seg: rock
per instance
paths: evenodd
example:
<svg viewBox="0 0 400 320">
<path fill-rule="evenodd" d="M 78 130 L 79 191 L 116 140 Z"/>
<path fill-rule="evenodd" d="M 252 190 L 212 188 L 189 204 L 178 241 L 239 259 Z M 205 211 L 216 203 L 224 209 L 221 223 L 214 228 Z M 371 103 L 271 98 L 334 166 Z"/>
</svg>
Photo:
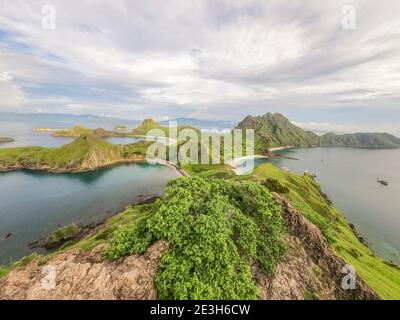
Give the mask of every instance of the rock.
<svg viewBox="0 0 400 320">
<path fill-rule="evenodd" d="M 260 298 L 265 299 L 301 299 L 305 298 L 307 292 L 321 299 L 368 300 L 376 300 L 380 297 L 360 278 L 356 276 L 356 289 L 352 290 L 346 290 L 341 287 L 342 279 L 346 275 L 342 273 L 342 268 L 348 264 L 342 259 L 335 255 L 331 247 L 318 228 L 310 222 L 296 209 L 286 200 L 278 194 L 274 194 L 277 201 L 283 209 L 283 213 L 286 226 L 288 233 L 287 238 L 288 250 L 283 260 L 277 266 L 273 275 L 268 276 L 261 272 L 257 266 L 253 266 L 253 275 L 257 282 L 260 293 Z"/>
<path fill-rule="evenodd" d="M 6 240 L 10 238 L 13 234 L 11 233 L 10 233 L 6 234 L 7 235 L 3 238 Z"/>
<path fill-rule="evenodd" d="M 166 242 L 158 241 L 151 246 L 144 255 L 133 255 L 114 262 L 105 261 L 101 255 L 105 245 L 99 245 L 89 252 L 85 252 L 79 249 L 72 249 L 54 256 L 43 266 L 39 266 L 37 261 L 30 262 L 26 267 L 13 270 L 0 280 L 0 299 L 15 299 L 28 300 L 35 299 L 54 300 L 75 299 L 79 300 L 96 299 L 157 299 L 157 292 L 154 281 L 159 265 L 160 255 L 169 247 Z M 49 283 L 49 271 L 54 270 L 55 278 L 55 287 L 45 285 Z"/>
<path fill-rule="evenodd" d="M 77 236 L 81 231 L 79 227 L 74 224 L 72 224 L 61 228 L 57 230 L 47 237 L 47 238 L 44 244 L 44 247 L 48 249 L 54 248 L 58 247 L 68 240 L 70 240 Z"/>
</svg>

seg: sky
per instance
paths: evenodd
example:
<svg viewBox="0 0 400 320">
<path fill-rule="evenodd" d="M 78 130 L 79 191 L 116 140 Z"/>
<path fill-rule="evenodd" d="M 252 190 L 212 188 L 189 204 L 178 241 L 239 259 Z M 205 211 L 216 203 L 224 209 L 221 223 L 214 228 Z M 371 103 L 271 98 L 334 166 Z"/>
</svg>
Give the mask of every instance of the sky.
<svg viewBox="0 0 400 320">
<path fill-rule="evenodd" d="M 327 1 L 307 0 L 115 0 L 57 0 L 0 0 L 0 111 L 86 114 L 101 115 L 129 119 L 142 119 L 151 117 L 161 120 L 183 117 L 212 120 L 239 120 L 248 114 L 259 115 L 269 112 L 280 112 L 302 127 L 317 131 L 355 132 L 360 131 L 386 131 L 400 136 L 400 0 L 331 0 Z"/>
</svg>

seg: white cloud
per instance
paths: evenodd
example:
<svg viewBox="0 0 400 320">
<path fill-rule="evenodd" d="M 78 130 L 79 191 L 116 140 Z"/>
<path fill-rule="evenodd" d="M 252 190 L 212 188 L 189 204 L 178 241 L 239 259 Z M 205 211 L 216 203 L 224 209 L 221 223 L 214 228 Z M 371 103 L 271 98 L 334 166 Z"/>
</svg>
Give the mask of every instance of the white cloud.
<svg viewBox="0 0 400 320">
<path fill-rule="evenodd" d="M 272 110 L 297 110 L 311 114 L 316 109 L 349 109 L 369 107 L 385 111 L 397 108 L 400 96 L 400 51 L 398 13 L 400 9 L 400 1 L 388 0 L 384 4 L 373 1 L 352 1 L 357 11 L 357 29 L 350 31 L 341 29 L 342 7 L 347 1 L 295 3 L 289 0 L 195 1 L 174 0 L 163 2 L 155 0 L 143 1 L 99 1 L 81 0 L 79 4 L 64 0 L 51 1 L 57 12 L 57 30 L 45 30 L 41 28 L 41 9 L 48 1 L 5 0 L 0 18 L 0 72 L 10 78 L 6 81 L 0 80 L 0 110 L 8 110 L 17 106 L 28 111 L 34 109 L 102 114 L 163 117 L 182 115 L 209 118 L 239 119 L 248 113 L 259 114 Z"/>
</svg>

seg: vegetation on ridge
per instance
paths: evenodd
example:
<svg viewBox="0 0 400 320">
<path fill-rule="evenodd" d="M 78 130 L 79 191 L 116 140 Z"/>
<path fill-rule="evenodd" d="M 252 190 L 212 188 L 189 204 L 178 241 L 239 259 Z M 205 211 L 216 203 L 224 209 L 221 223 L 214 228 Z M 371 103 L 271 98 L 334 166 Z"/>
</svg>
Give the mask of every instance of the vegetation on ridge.
<svg viewBox="0 0 400 320">
<path fill-rule="evenodd" d="M 198 177 L 177 179 L 169 182 L 164 197 L 155 204 L 153 213 L 142 219 L 136 224 L 119 232 L 113 244 L 106 252 L 106 256 L 111 259 L 117 259 L 122 256 L 145 252 L 150 245 L 157 240 L 164 240 L 171 243 L 171 249 L 162 255 L 159 274 L 157 275 L 156 282 L 160 298 L 165 299 L 257 299 L 258 293 L 250 271 L 250 263 L 255 260 L 265 273 L 273 272 L 276 264 L 285 251 L 285 245 L 283 240 L 284 228 L 281 210 L 266 189 L 254 183 L 237 183 L 224 180 L 208 180 Z"/>
<path fill-rule="evenodd" d="M 400 268 L 375 256 L 369 248 L 361 243 L 342 213 L 333 206 L 331 202 L 321 190 L 320 186 L 311 175 L 301 175 L 284 171 L 271 164 L 264 164 L 255 168 L 252 174 L 240 176 L 232 175 L 228 167 L 221 167 L 217 170 L 203 165 L 193 165 L 189 167 L 191 174 L 203 176 L 213 177 L 215 173 L 228 179 L 236 181 L 251 181 L 259 183 L 274 191 L 279 193 L 300 210 L 305 217 L 319 228 L 339 257 L 343 258 L 348 264 L 354 266 L 358 275 L 378 294 L 385 299 L 400 299 Z"/>
</svg>

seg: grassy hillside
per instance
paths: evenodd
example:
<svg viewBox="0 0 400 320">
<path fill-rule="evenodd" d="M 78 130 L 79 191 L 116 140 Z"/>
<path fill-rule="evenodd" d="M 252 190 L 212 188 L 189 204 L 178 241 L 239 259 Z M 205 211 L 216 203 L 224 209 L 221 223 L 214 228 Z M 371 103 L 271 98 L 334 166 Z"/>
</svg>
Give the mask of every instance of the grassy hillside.
<svg viewBox="0 0 400 320">
<path fill-rule="evenodd" d="M 138 127 L 132 130 L 132 134 L 135 135 L 147 135 L 148 131 L 152 130 L 153 129 L 159 129 L 163 131 L 167 136 L 168 132 L 168 127 L 162 126 L 153 119 L 145 119 Z"/>
<path fill-rule="evenodd" d="M 280 114 L 267 113 L 266 115 L 255 117 L 249 116 L 239 123 L 237 127 L 239 129 L 255 129 L 255 148 L 257 153 L 265 154 L 269 148 L 285 146 L 295 146 L 310 147 L 318 144 L 318 136 L 315 134 L 304 130 L 294 125 L 286 118 Z"/>
<path fill-rule="evenodd" d="M 287 118 L 280 114 L 265 113 L 265 115 L 256 117 L 248 116 L 238 124 L 237 129 L 254 129 L 255 141 L 255 152 L 258 154 L 266 154 L 269 148 L 289 146 L 303 147 L 322 146 L 337 146 L 361 148 L 383 149 L 388 148 L 400 148 L 400 139 L 392 135 L 385 133 L 361 133 L 338 135 L 331 132 L 320 137 L 313 133 L 296 126 L 290 122 Z"/>
<path fill-rule="evenodd" d="M 400 148 L 400 139 L 392 135 L 385 133 L 364 133 L 346 134 L 338 135 L 333 133 L 329 133 L 324 135 L 320 137 L 320 146 L 332 146 L 355 147 L 361 148 L 382 149 L 389 149 Z"/>
<path fill-rule="evenodd" d="M 117 162 L 132 160 L 138 160 L 145 157 L 147 148 L 151 142 L 142 141 L 124 146 L 116 145 L 112 144 L 95 134 L 89 133 L 79 137 L 72 142 L 58 148 L 32 147 L 20 147 L 16 148 L 0 149 L 0 169 L 4 170 L 17 168 L 38 169 L 42 169 L 52 171 L 82 171 L 92 170 Z"/>
<path fill-rule="evenodd" d="M 384 299 L 400 299 L 400 268 L 389 263 L 375 256 L 368 247 L 362 244 L 352 230 L 341 212 L 334 207 L 326 196 L 321 190 L 319 185 L 311 175 L 301 175 L 283 171 L 271 164 L 265 164 L 255 168 L 251 175 L 243 176 L 236 176 L 229 172 L 229 168 L 224 166 L 211 166 L 199 165 L 185 166 L 185 170 L 193 174 L 205 177 L 222 177 L 238 181 L 253 181 L 264 185 L 272 191 L 280 193 L 302 212 L 304 216 L 318 227 L 333 247 L 337 255 L 343 258 L 346 262 L 355 267 L 357 275 L 361 277 L 368 285 Z"/>
<path fill-rule="evenodd" d="M 28 163 L 47 164 L 51 166 L 63 166 L 72 163 L 77 163 L 81 162 L 87 158 L 91 151 L 109 152 L 118 150 L 116 146 L 93 134 L 87 134 L 81 136 L 72 142 L 61 147 L 57 148 L 33 147 L 21 147 L 4 149 L 0 149 L 0 163 L 11 165 L 18 162 L 23 163 Z"/>
</svg>

